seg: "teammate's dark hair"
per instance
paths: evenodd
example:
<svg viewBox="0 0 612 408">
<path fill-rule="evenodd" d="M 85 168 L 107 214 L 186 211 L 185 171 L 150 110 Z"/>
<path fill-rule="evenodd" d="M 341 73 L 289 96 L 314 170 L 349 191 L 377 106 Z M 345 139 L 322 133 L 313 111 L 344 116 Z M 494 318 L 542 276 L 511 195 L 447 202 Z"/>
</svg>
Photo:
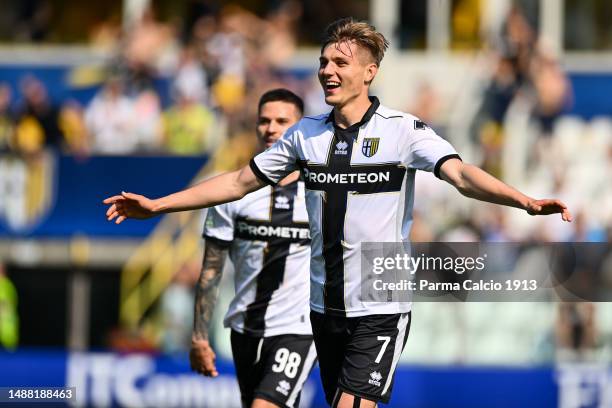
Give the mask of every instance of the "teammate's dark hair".
<svg viewBox="0 0 612 408">
<path fill-rule="evenodd" d="M 353 41 L 362 47 L 368 50 L 372 57 L 375 64 L 379 66 L 389 45 L 388 40 L 369 23 L 362 21 L 357 21 L 350 17 L 346 17 L 333 22 L 327 27 L 324 38 L 322 42 L 321 53 L 328 44 L 345 42 L 346 41 Z"/>
<path fill-rule="evenodd" d="M 258 108 L 258 112 L 260 112 L 263 105 L 269 102 L 273 102 L 280 101 L 290 103 L 294 105 L 298 110 L 301 116 L 304 111 L 304 104 L 301 98 L 294 93 L 287 89 L 283 88 L 278 88 L 265 92 L 261 97 L 259 101 Z"/>
</svg>

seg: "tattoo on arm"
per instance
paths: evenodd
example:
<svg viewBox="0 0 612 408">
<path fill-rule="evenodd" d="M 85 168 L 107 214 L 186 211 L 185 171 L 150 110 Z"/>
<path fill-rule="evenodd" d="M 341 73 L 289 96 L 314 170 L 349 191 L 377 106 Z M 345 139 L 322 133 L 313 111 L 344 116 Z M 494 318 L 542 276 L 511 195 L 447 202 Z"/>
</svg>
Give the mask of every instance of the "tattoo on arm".
<svg viewBox="0 0 612 408">
<path fill-rule="evenodd" d="M 211 240 L 206 240 L 204 256 L 202 268 L 200 276 L 196 286 L 196 290 L 194 312 L 194 317 L 193 340 L 208 340 L 208 333 L 210 321 L 218 295 L 218 288 L 222 275 L 222 271 L 228 250 Z"/>
</svg>

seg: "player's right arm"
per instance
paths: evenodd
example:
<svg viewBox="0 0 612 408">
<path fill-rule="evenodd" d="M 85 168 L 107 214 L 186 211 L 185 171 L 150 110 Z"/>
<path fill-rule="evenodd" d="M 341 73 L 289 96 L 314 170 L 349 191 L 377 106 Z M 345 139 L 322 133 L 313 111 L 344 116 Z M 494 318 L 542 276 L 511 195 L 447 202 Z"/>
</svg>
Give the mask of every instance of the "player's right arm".
<svg viewBox="0 0 612 408">
<path fill-rule="evenodd" d="M 241 169 L 233 172 L 225 173 L 202 182 L 184 190 L 156 199 L 150 199 L 144 196 L 123 191 L 122 194 L 106 198 L 103 202 L 110 205 L 105 215 L 109 221 L 114 220 L 118 224 L 129 218 L 143 219 L 150 218 L 159 214 L 205 208 L 239 199 L 250 192 L 257 190 L 265 185 L 264 181 L 257 177 L 249 165 Z"/>
<path fill-rule="evenodd" d="M 215 362 L 216 356 L 210 344 L 208 335 L 211 317 L 217 300 L 219 284 L 221 280 L 223 267 L 227 256 L 228 246 L 219 244 L 215 239 L 206 239 L 205 249 L 201 273 L 198 281 L 196 285 L 196 290 L 194 310 L 194 323 L 189 357 L 192 370 L 207 376 L 215 377 L 219 375 L 216 369 Z"/>
<path fill-rule="evenodd" d="M 239 170 L 214 177 L 182 191 L 157 199 L 153 200 L 141 195 L 123 192 L 119 195 L 113 196 L 105 199 L 104 203 L 109 205 L 106 215 L 109 221 L 114 220 L 118 224 L 129 218 L 143 219 L 166 213 L 204 208 L 240 199 L 245 195 L 262 187 L 266 184 L 276 184 L 283 178 L 297 169 L 297 156 L 295 137 L 300 122 L 291 128 L 273 146 L 256 156 L 249 165 Z"/>
</svg>

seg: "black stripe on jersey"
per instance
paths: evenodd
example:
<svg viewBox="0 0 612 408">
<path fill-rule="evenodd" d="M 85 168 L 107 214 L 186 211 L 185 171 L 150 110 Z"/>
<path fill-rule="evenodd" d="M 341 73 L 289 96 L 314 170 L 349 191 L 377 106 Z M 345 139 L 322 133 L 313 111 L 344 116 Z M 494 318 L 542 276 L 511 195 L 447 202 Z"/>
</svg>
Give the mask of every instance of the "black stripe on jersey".
<svg viewBox="0 0 612 408">
<path fill-rule="evenodd" d="M 204 234 L 203 237 L 204 237 L 206 241 L 212 241 L 220 247 L 225 248 L 229 248 L 233 242 L 231 241 L 224 240 L 210 235 Z"/>
<path fill-rule="evenodd" d="M 258 167 L 254 159 L 255 158 L 252 158 L 249 163 L 249 165 L 256 177 L 266 184 L 273 186 L 277 184 L 274 182 L 265 175 Z"/>
<path fill-rule="evenodd" d="M 341 313 L 345 310 L 344 291 L 344 273 L 343 248 L 341 244 L 344 239 L 344 222 L 347 205 L 347 190 L 340 188 L 328 188 L 332 186 L 327 184 L 324 192 L 322 210 L 322 250 L 325 263 L 326 277 L 324 287 L 324 305 L 326 313 Z M 334 146 L 342 140 L 348 142 L 347 155 L 335 155 L 331 148 L 328 162 L 328 168 L 330 172 L 348 172 L 350 165 L 350 159 L 354 143 L 351 134 L 336 131 L 333 138 L 332 145 Z M 305 182 L 306 188 L 310 189 L 309 183 Z M 306 176 L 306 167 L 302 173 Z"/>
<path fill-rule="evenodd" d="M 457 154 L 451 154 L 443 157 L 438 160 L 435 165 L 434 170 L 434 174 L 437 178 L 441 179 L 440 173 L 440 169 L 443 163 L 450 159 L 456 158 L 457 159 L 461 160 L 460 156 Z"/>
<path fill-rule="evenodd" d="M 398 163 L 383 163 L 364 165 L 351 165 L 347 172 L 344 173 L 335 171 L 329 165 L 325 166 L 301 162 L 300 166 L 304 175 L 303 179 L 307 188 L 311 190 L 318 190 L 327 191 L 331 189 L 344 189 L 351 192 L 361 194 L 367 194 L 397 191 L 401 188 L 406 170 L 404 166 Z"/>
<path fill-rule="evenodd" d="M 247 306 L 244 319 L 244 329 L 252 334 L 263 335 L 265 331 L 265 316 L 268 306 L 273 294 L 280 286 L 284 278 L 287 257 L 289 253 L 292 240 L 288 239 L 277 239 L 267 242 L 262 263 L 262 269 L 257 277 L 255 300 Z M 273 187 L 270 199 L 270 226 L 287 225 L 292 225 L 294 205 L 298 187 L 298 181 L 288 185 Z"/>
<path fill-rule="evenodd" d="M 346 129 L 341 129 L 334 124 L 334 132 L 326 165 L 314 164 L 304 161 L 298 162 L 307 189 L 323 191 L 322 216 L 322 248 L 326 274 L 324 289 L 324 306 L 326 314 L 345 315 L 344 288 L 344 269 L 342 240 L 344 240 L 344 224 L 347 207 L 348 192 L 363 194 L 400 191 L 407 168 L 396 163 L 386 163 L 366 165 L 351 165 L 350 161 L 360 126 L 370 119 L 379 104 L 377 99 L 372 99 L 372 105 L 361 121 Z M 328 116 L 328 121 L 333 120 L 333 112 Z"/>
<path fill-rule="evenodd" d="M 259 220 L 254 220 L 244 217 L 236 217 L 234 237 L 246 240 L 256 240 L 270 242 L 271 246 L 277 244 L 277 241 L 286 241 L 294 243 L 308 244 L 310 240 L 310 232 L 308 222 L 277 223 L 269 221 Z"/>
</svg>

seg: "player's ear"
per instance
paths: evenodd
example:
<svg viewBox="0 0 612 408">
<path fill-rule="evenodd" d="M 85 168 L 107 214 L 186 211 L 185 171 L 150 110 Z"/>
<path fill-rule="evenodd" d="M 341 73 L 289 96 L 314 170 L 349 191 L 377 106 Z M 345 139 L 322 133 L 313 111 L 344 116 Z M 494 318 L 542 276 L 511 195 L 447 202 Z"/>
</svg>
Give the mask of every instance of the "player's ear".
<svg viewBox="0 0 612 408">
<path fill-rule="evenodd" d="M 372 82 L 378 71 L 378 67 L 375 63 L 371 63 L 366 66 L 366 69 L 364 81 L 368 85 Z"/>
</svg>

